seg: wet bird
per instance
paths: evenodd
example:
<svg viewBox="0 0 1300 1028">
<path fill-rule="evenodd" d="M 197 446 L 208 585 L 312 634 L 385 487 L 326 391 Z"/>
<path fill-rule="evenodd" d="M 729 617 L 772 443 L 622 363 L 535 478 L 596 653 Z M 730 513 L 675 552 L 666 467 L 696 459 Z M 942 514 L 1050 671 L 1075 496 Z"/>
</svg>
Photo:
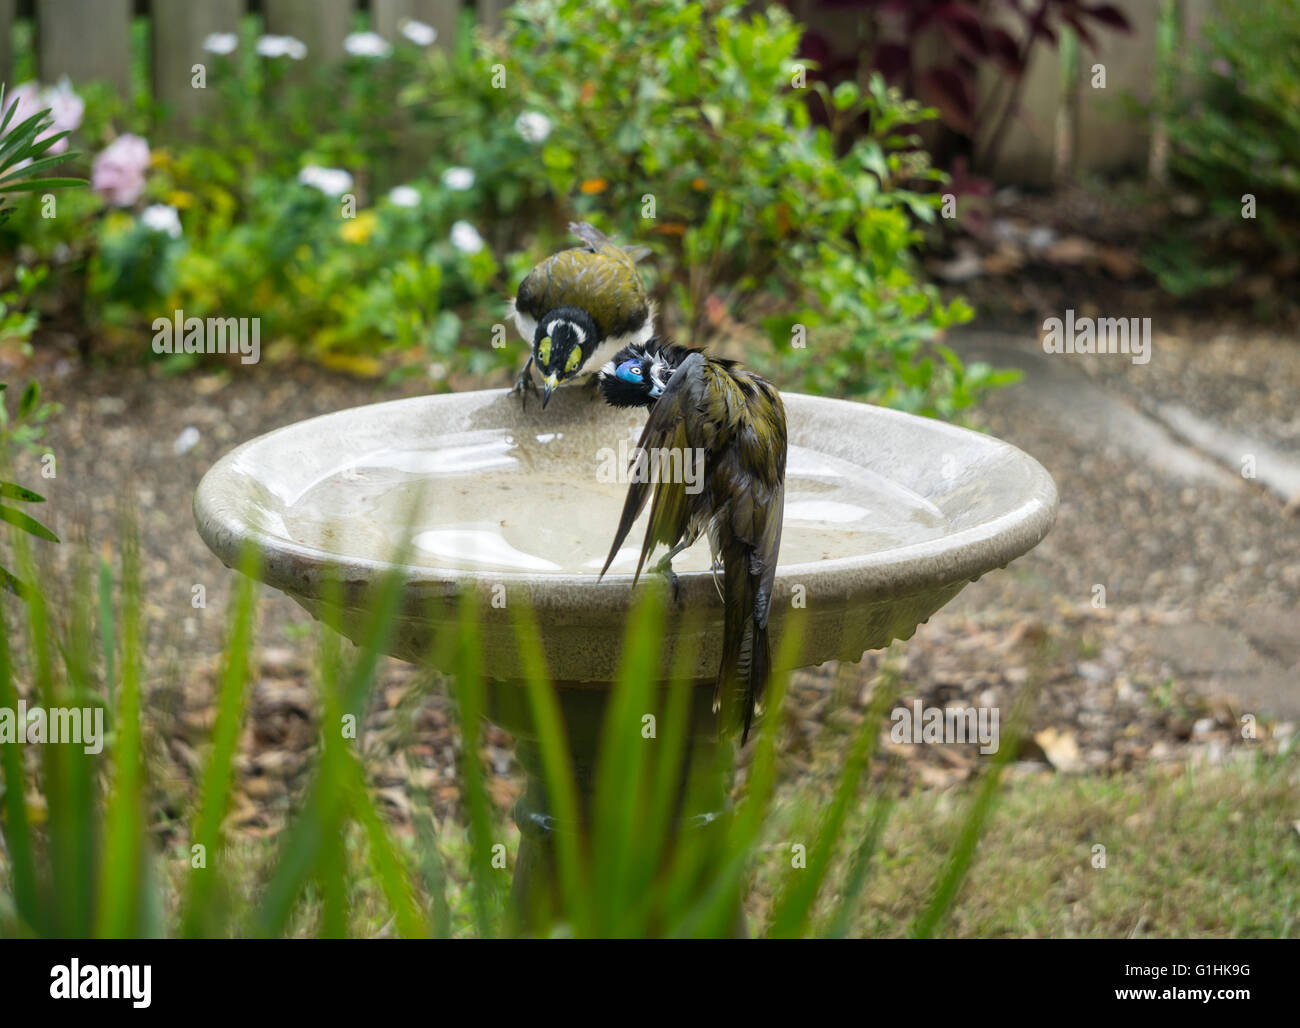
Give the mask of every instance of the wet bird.
<svg viewBox="0 0 1300 1028">
<path fill-rule="evenodd" d="M 643 247 L 624 248 L 614 243 L 589 223 L 571 223 L 569 227 L 586 245 L 558 252 L 537 265 L 523 280 L 508 310 L 522 336 L 531 344 L 531 353 L 513 389 L 521 395 L 537 391 L 530 370 L 535 363 L 543 378 L 543 409 L 558 384 L 577 375 L 589 362 L 595 367 L 610 353 L 628 344 L 643 343 L 653 336 L 654 310 L 634 264 L 651 251 Z"/>
<path fill-rule="evenodd" d="M 671 559 L 706 533 L 711 547 L 715 580 L 721 568 L 724 609 L 723 654 L 715 687 L 715 711 L 737 694 L 744 698 L 739 714 L 745 742 L 771 669 L 767 626 L 782 530 L 787 446 L 786 412 L 774 385 L 728 360 L 706 355 L 700 350 L 652 339 L 645 344 L 625 347 L 598 371 L 598 383 L 606 402 L 619 407 L 649 406 L 650 412 L 633 458 L 635 472 L 602 575 L 607 571 L 650 496 L 653 476 L 659 478 L 636 570 L 637 578 L 657 543 L 671 548 L 656 568 L 667 576 L 677 594 L 677 579 L 671 568 Z M 680 450 L 682 466 L 696 454 L 702 455 L 701 487 L 693 494 L 685 481 L 669 481 L 647 474 L 644 461 Z"/>
</svg>

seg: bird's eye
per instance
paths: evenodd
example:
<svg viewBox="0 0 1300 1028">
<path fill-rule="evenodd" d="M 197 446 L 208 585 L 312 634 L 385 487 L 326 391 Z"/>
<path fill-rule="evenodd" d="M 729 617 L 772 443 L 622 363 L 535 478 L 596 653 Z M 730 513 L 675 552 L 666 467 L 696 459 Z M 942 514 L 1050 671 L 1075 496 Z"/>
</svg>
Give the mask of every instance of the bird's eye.
<svg viewBox="0 0 1300 1028">
<path fill-rule="evenodd" d="M 617 376 L 624 381 L 629 382 L 640 382 L 643 377 L 643 370 L 641 364 L 637 361 L 631 360 L 623 363 L 617 370 Z"/>
</svg>

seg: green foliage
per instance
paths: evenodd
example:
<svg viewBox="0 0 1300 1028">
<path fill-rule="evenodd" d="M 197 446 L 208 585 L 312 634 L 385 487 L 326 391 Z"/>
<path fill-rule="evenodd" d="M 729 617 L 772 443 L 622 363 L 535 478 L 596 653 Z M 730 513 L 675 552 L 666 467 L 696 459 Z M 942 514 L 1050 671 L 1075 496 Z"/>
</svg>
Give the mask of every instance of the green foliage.
<svg viewBox="0 0 1300 1028">
<path fill-rule="evenodd" d="M 100 340 L 138 343 L 141 328 L 179 308 L 194 317 L 259 317 L 269 358 L 296 351 L 363 374 L 384 370 L 484 374 L 518 364 L 520 347 L 488 345 L 522 274 L 548 252 L 573 243 L 564 226 L 578 216 L 655 250 L 640 268 L 658 297 L 665 328 L 692 343 L 729 345 L 787 387 L 858 396 L 929 414 L 952 416 L 1000 380 L 983 368 L 964 369 L 932 344 L 942 330 L 971 317 L 962 301 L 945 304 L 922 278 L 916 255 L 945 179 L 931 164 L 913 129 L 935 114 L 881 83 L 800 86 L 800 26 L 781 8 L 754 14 L 735 0 L 671 0 L 647 6 L 612 0 L 530 0 L 511 10 L 499 41 L 462 33 L 451 54 L 398 41 L 387 59 L 350 58 L 334 69 L 255 55 L 258 21 L 246 18 L 235 53 L 212 59 L 208 80 L 221 113 L 182 144 L 154 146 L 145 196 L 132 208 L 109 212 L 97 196 L 62 200 L 58 219 L 40 219 L 29 204 L 12 230 L 55 273 L 49 287 L 85 294 L 84 310 Z M 151 132 L 147 110 L 90 90 L 81 135 L 93 151 L 122 131 Z M 148 226 L 136 212 L 148 203 L 177 209 L 184 233 L 177 239 Z M 343 197 L 298 180 L 310 167 L 336 168 L 351 177 Z M 810 104 L 828 112 L 826 126 L 813 123 Z M 178 368 L 195 358 L 169 355 Z"/>
<path fill-rule="evenodd" d="M 920 226 L 935 221 L 939 195 L 916 191 L 943 182 L 910 128 L 936 113 L 900 95 L 874 76 L 866 90 L 844 82 L 833 93 L 817 83 L 818 102 L 832 113 L 830 128 L 813 125 L 797 59 L 802 28 L 780 7 L 751 15 L 740 2 L 670 0 L 649 6 L 617 0 L 525 0 L 511 11 L 518 26 L 491 55 L 522 83 L 522 108 L 543 114 L 554 128 L 537 153 L 554 193 L 585 218 L 608 219 L 625 239 L 654 241 L 661 293 L 680 311 L 683 334 L 698 344 L 727 333 L 723 313 L 768 327 L 773 354 L 749 344 L 744 355 L 786 384 L 824 393 L 863 395 L 915 411 L 946 414 L 966 406 L 991 380 L 967 374 L 959 390 L 949 361 L 916 371 L 922 348 L 937 332 L 972 316 L 964 302 L 945 305 L 920 276 L 914 253 L 922 241 Z M 869 130 L 849 140 L 846 129 L 866 121 Z"/>
<path fill-rule="evenodd" d="M 1148 262 L 1167 290 L 1180 295 L 1228 286 L 1268 257 L 1295 259 L 1300 250 L 1300 8 L 1288 0 L 1263 0 L 1252 4 L 1218 3 L 1202 32 L 1202 43 L 1180 62 L 1185 88 L 1173 91 L 1164 111 L 1172 147 L 1169 166 L 1196 201 L 1196 211 L 1173 224 L 1148 254 Z M 1242 218 L 1247 195 L 1255 197 L 1255 218 Z"/>
<path fill-rule="evenodd" d="M 488 691 L 504 686 L 483 680 L 478 608 L 467 597 L 454 630 L 435 640 L 431 661 L 455 667 L 463 743 L 460 773 L 471 842 L 462 855 L 445 837 L 457 827 L 422 825 L 411 840 L 390 832 L 371 794 L 362 755 L 339 726 L 363 717 L 403 604 L 404 582 L 396 573 L 382 578 L 369 593 L 357 651 L 346 658 L 337 634 L 322 625 L 316 679 L 321 729 L 314 777 L 288 826 L 274 844 L 278 857 L 259 869 L 242 868 L 223 826 L 233 795 L 236 752 L 249 705 L 249 674 L 255 646 L 256 562 L 249 554 L 230 609 L 212 735 L 188 813 L 188 846 L 171 855 L 186 878 L 174 896 L 165 886 L 161 855 L 149 838 L 158 802 L 148 775 L 151 729 L 144 683 L 151 679 L 138 547 L 128 527 L 118 569 L 101 560 L 95 588 L 90 560 L 79 560 L 70 587 L 47 575 L 19 612 L 23 623 L 0 624 L 0 708 L 16 709 L 18 681 L 32 682 L 29 703 L 103 707 L 107 725 L 102 761 L 75 745 L 39 746 L 40 775 L 33 776 L 34 747 L 2 745 L 4 847 L 0 851 L 0 935 L 73 937 L 346 935 L 376 930 L 354 910 L 357 891 L 365 887 L 383 906 L 376 915 L 402 937 L 516 935 L 521 925 L 505 910 L 504 879 L 492 857 L 503 831 L 491 812 L 478 744 Z M 630 616 L 621 665 L 607 708 L 587 834 L 556 831 L 557 887 L 547 933 L 589 937 L 708 937 L 730 934 L 773 805 L 780 716 L 768 716 L 759 731 L 742 803 L 708 831 L 682 828 L 676 820 L 677 803 L 695 796 L 695 778 L 682 785 L 678 772 L 687 743 L 688 674 L 694 654 L 683 654 L 663 695 L 658 640 L 666 591 L 650 588 Z M 849 924 L 891 804 L 878 796 L 867 832 L 852 841 L 844 834 L 895 689 L 886 681 L 848 748 L 849 755 L 802 870 L 776 897 L 770 935 L 843 934 Z M 557 694 L 547 673 L 537 623 L 527 609 L 511 607 L 524 666 L 525 698 L 556 823 L 577 823 L 579 800 Z M 936 884 L 931 930 L 951 906 L 996 786 L 994 774 L 973 805 L 952 858 Z M 850 855 L 853 863 L 832 909 L 824 897 L 834 863 Z M 776 664 L 787 663 L 799 646 L 799 626 L 793 623 L 779 638 Z M 656 743 L 643 745 L 642 716 L 663 702 Z M 15 532 L 15 551 L 26 576 L 36 579 L 24 535 Z M 787 681 L 778 675 L 771 684 L 768 709 L 779 712 Z M 470 904 L 452 906 L 449 886 L 468 881 Z"/>
<path fill-rule="evenodd" d="M 6 468 L 11 464 L 14 446 L 32 448 L 43 431 L 43 422 L 56 411 L 55 405 L 41 403 L 39 384 L 32 379 L 23 390 L 15 417 L 11 418 L 4 400 L 0 397 L 0 458 Z M 14 526 L 27 534 L 46 541 L 59 542 L 58 536 L 46 526 L 17 507 L 0 502 L 0 520 Z M 43 503 L 46 499 L 34 491 L 9 481 L 0 481 L 0 500 L 12 500 L 25 503 Z M 30 592 L 30 587 L 8 569 L 0 565 L 0 586 L 16 595 L 25 596 Z M 7 390 L 7 383 L 0 383 L 0 392 Z"/>
<path fill-rule="evenodd" d="M 8 218 L 10 200 L 5 195 L 21 192 L 46 192 L 53 189 L 84 184 L 82 179 L 52 176 L 46 173 L 75 155 L 70 153 L 50 154 L 49 150 L 68 136 L 67 132 L 52 133 L 42 136 L 54 123 L 49 108 L 43 109 L 21 121 L 17 120 L 17 103 L 11 103 L 6 107 L 4 83 L 0 83 L 0 224 Z"/>
</svg>

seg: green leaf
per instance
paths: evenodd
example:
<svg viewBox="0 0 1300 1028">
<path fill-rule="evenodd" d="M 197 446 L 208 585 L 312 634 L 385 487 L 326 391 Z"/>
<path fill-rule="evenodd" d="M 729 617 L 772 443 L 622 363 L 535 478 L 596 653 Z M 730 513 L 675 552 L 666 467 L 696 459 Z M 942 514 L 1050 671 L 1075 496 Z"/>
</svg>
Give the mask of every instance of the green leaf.
<svg viewBox="0 0 1300 1028">
<path fill-rule="evenodd" d="M 40 401 L 40 389 L 37 380 L 31 379 L 25 388 L 20 399 L 18 417 L 24 419 L 31 415 L 35 410 Z"/>
<path fill-rule="evenodd" d="M 27 514 L 10 507 L 0 506 L 0 520 L 10 523 L 30 534 L 47 541 L 58 543 L 60 539 L 55 533 Z"/>
<path fill-rule="evenodd" d="M 0 482 L 0 497 L 19 500 L 27 502 L 45 502 L 45 498 L 33 491 L 14 483 Z"/>
</svg>

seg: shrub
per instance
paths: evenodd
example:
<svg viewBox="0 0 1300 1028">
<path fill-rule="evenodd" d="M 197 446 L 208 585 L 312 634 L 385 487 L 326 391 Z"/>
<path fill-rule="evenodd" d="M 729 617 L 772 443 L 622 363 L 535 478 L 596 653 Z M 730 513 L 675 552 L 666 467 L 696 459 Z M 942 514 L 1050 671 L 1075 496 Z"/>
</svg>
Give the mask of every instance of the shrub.
<svg viewBox="0 0 1300 1028">
<path fill-rule="evenodd" d="M 857 394 L 927 413 L 952 413 L 992 381 L 981 373 L 961 378 L 959 361 L 926 366 L 920 348 L 939 331 L 971 316 L 965 303 L 943 304 L 934 289 L 920 281 L 914 252 L 922 240 L 917 225 L 934 220 L 939 195 L 918 191 L 944 182 L 908 127 L 935 114 L 873 78 L 865 92 L 850 83 L 819 91 L 832 117 L 830 126 L 812 125 L 798 52 L 802 30 L 781 7 L 754 14 L 733 0 L 671 0 L 648 6 L 618 0 L 526 0 L 511 11 L 517 28 L 488 55 L 519 81 L 523 108 L 551 127 L 536 154 L 555 194 L 579 216 L 608 221 L 623 238 L 657 241 L 658 291 L 681 313 L 681 330 L 696 343 L 735 332 L 732 319 L 765 326 L 773 352 L 745 337 L 747 360 L 772 369 L 782 383 L 824 392 Z M 865 120 L 870 129 L 850 143 L 834 128 Z"/>
<path fill-rule="evenodd" d="M 1174 222 L 1162 243 L 1152 248 L 1147 259 L 1164 287 L 1178 296 L 1234 283 L 1248 266 L 1259 267 L 1261 257 L 1293 260 L 1300 251 L 1300 64 L 1300 8 L 1287 0 L 1265 0 L 1253 5 L 1219 3 L 1204 30 L 1202 45 L 1187 55 L 1182 70 L 1189 87 L 1178 92 L 1165 112 L 1171 145 L 1170 168 L 1192 195 L 1196 211 Z M 1255 219 L 1242 218 L 1248 194 L 1254 198 Z M 1208 249 L 1213 253 L 1212 264 L 1196 257 Z"/>
<path fill-rule="evenodd" d="M 625 239 L 652 244 L 657 256 L 641 265 L 662 304 L 664 326 L 697 343 L 728 342 L 786 386 L 865 397 L 926 414 L 952 415 L 1003 378 L 931 345 L 942 330 L 971 316 L 964 302 L 946 303 L 922 280 L 916 254 L 944 182 L 910 129 L 935 114 L 874 78 L 867 86 L 806 84 L 797 55 L 803 29 L 782 8 L 752 14 L 737 0 L 669 0 L 644 7 L 619 0 L 529 0 L 512 10 L 504 39 L 462 42 L 451 55 L 400 43 L 387 59 L 350 58 L 339 71 L 284 76 L 287 59 L 258 57 L 252 22 L 235 54 L 215 57 L 210 82 L 222 95 L 222 116 L 183 145 L 153 145 L 142 190 L 105 187 L 61 208 L 59 219 L 41 219 L 29 204 L 13 225 L 33 261 L 51 263 L 64 290 L 84 296 L 83 312 L 99 339 L 139 340 L 143 326 L 179 308 L 194 316 L 258 316 L 271 354 L 295 347 L 322 361 L 373 374 L 385 366 L 480 374 L 519 364 L 522 345 L 488 345 L 522 274 L 549 251 L 573 244 L 564 227 L 572 217 L 587 217 Z M 81 133 L 97 156 L 125 132 L 150 133 L 139 112 L 91 92 Z M 828 112 L 826 126 L 812 123 L 811 96 Z"/>
</svg>

